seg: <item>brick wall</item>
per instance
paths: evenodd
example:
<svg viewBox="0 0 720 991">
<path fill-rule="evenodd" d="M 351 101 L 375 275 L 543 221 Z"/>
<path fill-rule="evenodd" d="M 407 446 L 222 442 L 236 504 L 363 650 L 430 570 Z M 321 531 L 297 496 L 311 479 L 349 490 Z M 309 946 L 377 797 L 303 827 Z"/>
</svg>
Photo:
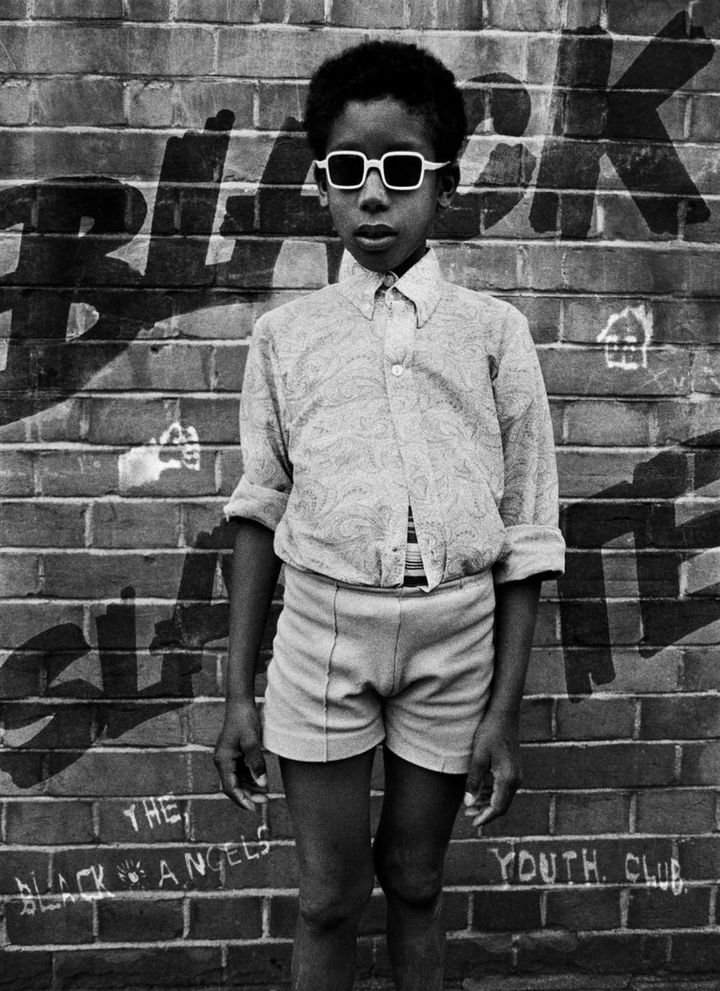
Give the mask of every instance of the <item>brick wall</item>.
<svg viewBox="0 0 720 991">
<path fill-rule="evenodd" d="M 298 125 L 308 75 L 321 58 L 369 35 L 416 39 L 441 55 L 463 83 L 473 132 L 464 155 L 462 192 L 436 236 L 441 263 L 451 279 L 510 299 L 529 316 L 553 408 L 568 554 L 568 576 L 545 586 L 523 716 L 525 786 L 508 815 L 477 839 L 459 819 L 447 866 L 448 976 L 456 987 L 482 988 L 640 988 L 716 987 L 720 969 L 715 903 L 720 865 L 719 512 L 720 123 L 720 5 L 714 2 L 598 0 L 388 0 L 4 0 L 0 6 L 0 484 L 1 816 L 0 821 L 1 989 L 279 987 L 287 978 L 296 882 L 291 832 L 274 762 L 268 814 L 257 820 L 219 796 L 211 754 L 221 717 L 229 531 L 219 511 L 241 472 L 237 410 L 249 333 L 259 312 L 337 277 L 340 255 L 326 218 L 302 188 L 311 161 Z M 358 971 L 378 989 L 387 978 L 381 900 L 375 897 L 363 925 Z M 377 760 L 376 805 L 383 785 Z"/>
</svg>

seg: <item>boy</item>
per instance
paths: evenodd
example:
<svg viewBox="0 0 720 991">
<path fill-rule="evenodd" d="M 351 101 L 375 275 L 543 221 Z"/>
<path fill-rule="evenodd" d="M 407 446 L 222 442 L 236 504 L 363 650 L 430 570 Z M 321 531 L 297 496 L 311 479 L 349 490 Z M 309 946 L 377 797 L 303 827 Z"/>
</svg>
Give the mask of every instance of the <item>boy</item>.
<svg viewBox="0 0 720 991">
<path fill-rule="evenodd" d="M 245 471 L 224 512 L 240 518 L 234 552 L 225 722 L 215 752 L 224 791 L 245 809 L 265 800 L 267 786 L 253 678 L 263 628 L 281 560 L 286 566 L 285 596 L 268 672 L 263 731 L 265 748 L 277 753 L 295 831 L 300 870 L 300 907 L 291 971 L 294 991 L 345 991 L 352 988 L 357 925 L 377 876 L 386 896 L 388 950 L 399 991 L 438 991 L 442 986 L 443 931 L 439 917 L 443 860 L 464 791 L 466 810 L 478 827 L 506 810 L 519 783 L 518 715 L 542 576 L 562 573 L 564 544 L 557 526 L 557 488 L 549 410 L 532 341 L 523 317 L 509 305 L 445 282 L 426 241 L 437 213 L 449 206 L 459 180 L 457 159 L 465 134 L 463 103 L 451 73 L 430 54 L 409 44 L 369 41 L 323 63 L 311 81 L 305 118 L 321 203 L 354 262 L 341 281 L 265 314 L 256 325 L 243 386 L 240 417 Z M 385 790 L 375 842 L 370 839 L 369 792 L 374 748 L 384 740 Z M 489 805 L 480 802 L 480 784 L 488 771 L 495 781 Z"/>
</svg>

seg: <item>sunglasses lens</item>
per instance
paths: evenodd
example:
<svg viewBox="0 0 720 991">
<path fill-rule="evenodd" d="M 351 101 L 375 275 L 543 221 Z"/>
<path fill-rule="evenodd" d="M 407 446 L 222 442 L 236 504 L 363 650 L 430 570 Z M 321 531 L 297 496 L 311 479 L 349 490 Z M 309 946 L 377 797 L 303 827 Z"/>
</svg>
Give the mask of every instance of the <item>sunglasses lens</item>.
<svg viewBox="0 0 720 991">
<path fill-rule="evenodd" d="M 410 154 L 400 154 L 386 157 L 384 161 L 384 167 L 385 177 L 388 185 L 397 188 L 411 188 L 418 185 L 422 177 L 422 159 Z"/>
<path fill-rule="evenodd" d="M 333 185 L 343 187 L 356 187 L 361 185 L 363 177 L 364 167 L 363 157 L 359 154 L 343 153 L 329 155 L 328 166 L 328 172 L 329 180 Z"/>
</svg>

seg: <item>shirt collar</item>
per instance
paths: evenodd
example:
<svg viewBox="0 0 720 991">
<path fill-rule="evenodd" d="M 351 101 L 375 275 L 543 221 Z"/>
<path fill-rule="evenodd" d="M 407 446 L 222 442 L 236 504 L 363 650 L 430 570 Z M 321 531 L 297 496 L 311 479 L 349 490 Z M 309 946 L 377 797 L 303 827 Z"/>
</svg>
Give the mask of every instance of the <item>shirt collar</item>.
<svg viewBox="0 0 720 991">
<path fill-rule="evenodd" d="M 413 302 L 416 308 L 418 326 L 424 325 L 433 313 L 440 299 L 444 281 L 435 251 L 431 247 L 426 254 L 396 281 L 392 283 L 393 287 Z M 378 288 L 386 285 L 385 277 L 386 273 L 378 273 L 365 268 L 346 251 L 341 266 L 338 287 L 345 297 L 362 312 L 367 319 L 373 318 Z"/>
</svg>

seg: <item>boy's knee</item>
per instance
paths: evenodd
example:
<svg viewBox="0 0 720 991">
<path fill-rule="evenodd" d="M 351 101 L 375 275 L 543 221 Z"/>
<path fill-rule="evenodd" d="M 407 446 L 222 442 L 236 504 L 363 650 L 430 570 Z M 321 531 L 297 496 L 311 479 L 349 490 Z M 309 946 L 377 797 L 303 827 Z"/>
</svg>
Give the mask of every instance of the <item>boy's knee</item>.
<svg viewBox="0 0 720 991">
<path fill-rule="evenodd" d="M 375 849 L 375 866 L 377 875 L 382 888 L 388 898 L 394 898 L 417 908 L 430 908 L 437 902 L 442 890 L 442 866 L 416 857 L 406 850 L 404 854 L 398 851 Z"/>
<path fill-rule="evenodd" d="M 307 926 L 317 931 L 327 931 L 340 927 L 357 925 L 372 893 L 374 878 L 371 870 L 363 876 L 343 884 L 334 879 L 318 877 L 300 883 L 299 914 Z"/>
</svg>

